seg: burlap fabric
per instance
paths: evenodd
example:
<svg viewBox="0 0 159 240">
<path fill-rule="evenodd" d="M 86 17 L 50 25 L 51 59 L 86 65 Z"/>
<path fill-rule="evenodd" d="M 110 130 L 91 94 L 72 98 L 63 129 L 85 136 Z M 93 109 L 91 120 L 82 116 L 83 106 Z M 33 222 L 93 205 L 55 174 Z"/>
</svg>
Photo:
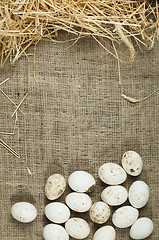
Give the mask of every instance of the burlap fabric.
<svg viewBox="0 0 159 240">
<path fill-rule="evenodd" d="M 0 209 L 1 222 L 0 227 L 0 240 L 42 240 L 42 228 L 48 223 L 44 215 L 44 207 L 49 202 L 44 196 L 44 187 L 46 179 L 53 173 L 62 173 L 66 178 L 75 170 L 85 170 L 93 174 L 97 182 L 97 186 L 90 195 L 94 201 L 100 200 L 100 194 L 105 186 L 99 179 L 97 174 L 99 166 L 106 162 L 113 162 L 121 164 L 121 158 L 123 153 L 128 150 L 135 150 L 141 155 L 144 161 L 144 168 L 142 174 L 136 178 L 129 177 L 124 186 L 129 187 L 133 180 L 139 179 L 147 182 L 150 188 L 150 199 L 148 203 L 140 212 L 140 216 L 150 217 L 154 223 L 154 232 L 148 239 L 155 240 L 159 239 L 159 189 L 159 170 L 158 165 L 159 143 L 158 137 L 159 131 L 158 121 L 159 117 L 159 93 L 157 92 L 145 101 L 135 104 L 128 102 L 121 97 L 122 93 L 140 99 L 148 95 L 159 87 L 159 70 L 158 66 L 159 60 L 159 43 L 156 44 L 153 50 L 138 53 L 133 64 L 121 63 L 121 73 L 122 85 L 119 87 L 118 76 L 118 67 L 116 59 L 109 54 L 91 38 L 85 38 L 76 43 L 72 48 L 66 49 L 70 43 L 56 44 L 44 40 L 38 44 L 36 52 L 36 66 L 35 70 L 37 83 L 34 81 L 33 46 L 28 50 L 30 65 L 30 93 L 20 109 L 25 113 L 26 121 L 27 164 L 25 156 L 25 131 L 24 116 L 21 112 L 17 111 L 17 122 L 14 135 L 0 135 L 1 139 L 14 148 L 21 155 L 19 160 L 0 145 L 1 172 Z M 11 79 L 0 87 L 12 100 L 17 105 L 27 92 L 28 64 L 27 58 L 22 57 L 13 66 L 9 62 L 1 69 L 0 76 L 1 82 L 8 77 Z M 34 204 L 38 211 L 38 217 L 34 222 L 27 224 L 22 224 L 11 218 L 10 207 L 17 201 L 28 201 Z M 0 91 L 0 131 L 12 132 L 15 118 L 11 119 L 11 115 L 15 109 L 12 103 Z M 80 216 L 89 221 L 91 228 L 91 235 L 86 239 L 91 239 L 95 230 L 100 227 L 90 221 L 88 214 L 78 214 L 72 212 L 72 216 Z M 117 230 L 117 240 L 129 240 L 129 229 Z M 66 192 L 59 200 L 63 202 L 69 190 L 68 186 Z M 27 166 L 31 169 L 32 175 L 28 175 Z M 121 45 L 121 52 L 125 49 Z M 110 219 L 107 224 L 112 224 Z"/>
</svg>

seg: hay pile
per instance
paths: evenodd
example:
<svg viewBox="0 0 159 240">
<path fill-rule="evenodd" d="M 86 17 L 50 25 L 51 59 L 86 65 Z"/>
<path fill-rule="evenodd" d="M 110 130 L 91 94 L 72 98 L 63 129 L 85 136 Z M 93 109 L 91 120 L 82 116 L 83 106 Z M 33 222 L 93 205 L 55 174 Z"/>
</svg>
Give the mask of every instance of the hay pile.
<svg viewBox="0 0 159 240">
<path fill-rule="evenodd" d="M 150 2 L 143 1 L 129 0 L 65 0 L 1 0 L 0 5 L 0 41 L 2 45 L 1 54 L 1 66 L 3 66 L 8 58 L 9 56 L 11 62 L 15 62 L 26 50 L 31 44 L 36 43 L 43 38 L 47 38 L 51 40 L 55 41 L 58 34 L 59 30 L 63 30 L 69 33 L 71 33 L 75 42 L 81 37 L 91 35 L 95 40 L 116 57 L 117 55 L 116 51 L 113 52 L 114 43 L 122 41 L 126 44 L 130 51 L 130 61 L 134 61 L 135 53 L 134 45 L 138 44 L 139 47 L 144 46 L 151 48 L 153 45 L 158 32 L 158 4 L 156 0 L 153 7 Z M 135 41 L 131 41 L 133 37 Z"/>
</svg>

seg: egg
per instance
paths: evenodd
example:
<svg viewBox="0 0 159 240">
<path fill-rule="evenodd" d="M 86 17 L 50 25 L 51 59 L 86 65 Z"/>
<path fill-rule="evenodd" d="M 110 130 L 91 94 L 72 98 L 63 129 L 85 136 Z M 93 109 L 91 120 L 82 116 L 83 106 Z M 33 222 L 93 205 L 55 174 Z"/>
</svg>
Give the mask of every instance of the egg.
<svg viewBox="0 0 159 240">
<path fill-rule="evenodd" d="M 91 192 L 95 185 L 95 180 L 93 176 L 89 173 L 85 171 L 75 171 L 69 176 L 68 181 L 68 183 L 71 189 L 77 192 Z"/>
<path fill-rule="evenodd" d="M 149 199 L 149 188 L 147 184 L 143 181 L 136 181 L 130 186 L 129 191 L 129 201 L 132 206 L 136 208 L 143 208 L 141 207 L 145 206 Z"/>
<path fill-rule="evenodd" d="M 101 201 L 97 201 L 99 202 L 96 202 L 91 206 L 89 214 L 90 214 L 90 217 L 92 221 L 99 224 L 103 224 L 104 223 L 109 219 L 110 215 L 110 207 L 105 203 Z"/>
<path fill-rule="evenodd" d="M 53 202 L 46 205 L 45 210 L 45 214 L 47 218 L 51 221 L 55 223 L 59 223 L 60 224 L 65 222 L 69 219 L 70 215 L 70 211 L 68 207 L 64 204 L 59 202 Z"/>
<path fill-rule="evenodd" d="M 51 224 L 53 223 L 46 225 L 43 230 L 43 238 L 46 240 L 69 240 L 69 236 L 65 229 L 61 225 L 55 224 Z"/>
<path fill-rule="evenodd" d="M 91 199 L 88 195 L 84 193 L 73 192 L 67 195 L 65 200 L 67 205 L 73 210 L 77 212 L 85 212 L 89 210 L 92 204 L 92 200 Z"/>
<path fill-rule="evenodd" d="M 122 165 L 125 171 L 130 175 L 134 176 L 138 176 L 141 172 L 143 168 L 143 163 L 142 159 L 140 155 L 134 151 L 129 151 L 125 152 L 122 158 Z"/>
<path fill-rule="evenodd" d="M 14 219 L 18 220 L 19 222 L 28 223 L 34 220 L 37 216 L 37 211 L 35 207 L 30 203 L 26 202 L 18 202 L 14 204 L 11 209 L 11 213 Z"/>
<path fill-rule="evenodd" d="M 112 220 L 113 223 L 116 227 L 121 228 L 126 228 L 131 226 L 137 219 L 139 215 L 139 214 L 138 210 L 130 206 L 124 206 L 119 208 L 113 213 Z"/>
<path fill-rule="evenodd" d="M 126 180 L 127 176 L 126 172 L 124 170 L 120 165 L 113 163 L 106 163 L 101 166 L 100 167 L 98 171 L 99 176 L 101 180 L 105 183 L 109 185 L 117 185 L 122 183 Z"/>
<path fill-rule="evenodd" d="M 84 239 L 88 236 L 90 232 L 90 228 L 88 224 L 84 219 L 80 218 L 70 218 L 65 224 L 65 228 L 69 235 L 74 238 L 77 239 Z"/>
<path fill-rule="evenodd" d="M 101 199 L 109 205 L 112 206 L 117 206 L 122 204 L 127 200 L 128 194 L 127 189 L 122 186 L 116 185 L 118 186 L 111 186 L 107 187 L 102 191 L 101 195 Z"/>
<path fill-rule="evenodd" d="M 93 237 L 93 240 L 115 240 L 116 234 L 115 230 L 112 226 L 106 225 L 108 226 L 104 226 L 98 229 L 95 233 Z"/>
<path fill-rule="evenodd" d="M 46 197 L 50 200 L 54 200 L 60 197 L 64 192 L 66 188 L 66 181 L 64 177 L 60 174 L 54 174 L 52 175 L 47 179 L 45 187 L 45 193 Z"/>
<path fill-rule="evenodd" d="M 140 239 L 144 239 L 151 235 L 153 231 L 153 224 L 152 220 L 146 217 L 141 217 L 143 218 L 140 218 L 131 226 L 130 233 L 131 238 L 134 239 L 138 240 Z"/>
</svg>

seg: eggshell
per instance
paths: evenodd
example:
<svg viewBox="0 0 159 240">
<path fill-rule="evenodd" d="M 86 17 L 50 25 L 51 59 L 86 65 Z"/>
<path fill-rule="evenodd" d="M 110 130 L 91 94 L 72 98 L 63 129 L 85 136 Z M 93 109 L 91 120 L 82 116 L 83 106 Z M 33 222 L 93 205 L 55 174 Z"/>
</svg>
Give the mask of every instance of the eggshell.
<svg viewBox="0 0 159 240">
<path fill-rule="evenodd" d="M 14 218 L 19 221 L 24 223 L 28 223 L 32 221 L 36 218 L 37 214 L 37 210 L 36 209 L 31 203 L 25 202 L 18 202 L 14 204 L 11 209 L 11 213 L 13 217 Z"/>
<path fill-rule="evenodd" d="M 144 239 L 151 235 L 153 231 L 153 223 L 151 219 L 150 221 L 150 219 L 146 217 L 141 217 L 143 218 L 140 218 L 131 226 L 130 233 L 131 238 L 134 239 L 138 240 L 140 239 Z"/>
<path fill-rule="evenodd" d="M 132 206 L 136 208 L 141 208 L 146 205 L 147 201 L 148 203 L 149 195 L 149 188 L 147 184 L 143 181 L 136 181 L 130 186 L 129 191 L 129 200 Z"/>
<path fill-rule="evenodd" d="M 110 210 L 109 206 L 105 203 L 101 201 L 97 201 L 99 202 L 95 202 L 91 207 L 90 210 L 89 214 L 90 212 L 90 217 L 92 221 L 99 224 L 103 224 L 104 223 L 109 219 L 110 215 Z"/>
<path fill-rule="evenodd" d="M 82 239 L 86 238 L 89 234 L 90 232 L 90 228 L 88 224 L 84 219 L 78 218 L 70 218 L 65 224 L 65 228 L 69 235 L 74 238 L 77 239 Z"/>
<path fill-rule="evenodd" d="M 52 175 L 47 179 L 45 187 L 45 191 L 46 197 L 50 200 L 54 200 L 60 197 L 64 192 L 66 188 L 66 182 L 64 177 L 60 174 L 54 174 Z"/>
<path fill-rule="evenodd" d="M 115 240 L 116 234 L 115 230 L 112 226 L 106 225 L 108 226 L 104 226 L 98 229 L 95 233 L 93 237 L 93 240 Z"/>
<path fill-rule="evenodd" d="M 112 217 L 112 221 L 115 226 L 119 228 L 126 228 L 131 226 L 137 219 L 139 215 L 139 214 L 138 210 L 130 206 L 125 206 L 118 208 L 114 213 Z"/>
<path fill-rule="evenodd" d="M 143 167 L 143 163 L 142 159 L 140 155 L 134 151 L 129 151 L 125 152 L 122 158 L 122 165 L 125 171 L 130 175 L 134 176 L 138 176 L 141 172 Z"/>
<path fill-rule="evenodd" d="M 122 186 L 108 186 L 110 187 L 106 187 L 102 192 L 101 195 L 101 199 L 109 205 L 112 206 L 117 206 L 122 204 L 127 200 L 128 194 L 127 189 Z"/>
<path fill-rule="evenodd" d="M 47 218 L 51 221 L 55 223 L 59 223 L 60 224 L 65 222 L 69 219 L 70 215 L 70 211 L 68 207 L 64 204 L 59 202 L 53 202 L 46 205 L 45 210 L 45 214 Z"/>
<path fill-rule="evenodd" d="M 72 189 L 77 192 L 90 192 L 93 188 L 95 185 L 95 180 L 93 176 L 89 173 L 85 171 L 75 171 L 69 176 L 68 181 L 68 183 L 71 189 Z"/>
<path fill-rule="evenodd" d="M 46 240 L 69 240 L 69 236 L 65 229 L 61 225 L 55 224 L 49 224 L 45 226 L 43 230 L 43 238 Z"/>
<path fill-rule="evenodd" d="M 77 212 L 85 212 L 89 210 L 92 204 L 92 200 L 91 199 L 88 195 L 84 193 L 73 192 L 67 195 L 65 200 L 67 205 L 73 210 Z"/>
<path fill-rule="evenodd" d="M 127 175 L 123 168 L 119 165 L 114 163 L 106 163 L 104 164 L 99 168 L 98 173 L 101 180 L 105 183 L 111 185 L 115 185 L 123 183 L 126 180 L 127 176 Z"/>
</svg>

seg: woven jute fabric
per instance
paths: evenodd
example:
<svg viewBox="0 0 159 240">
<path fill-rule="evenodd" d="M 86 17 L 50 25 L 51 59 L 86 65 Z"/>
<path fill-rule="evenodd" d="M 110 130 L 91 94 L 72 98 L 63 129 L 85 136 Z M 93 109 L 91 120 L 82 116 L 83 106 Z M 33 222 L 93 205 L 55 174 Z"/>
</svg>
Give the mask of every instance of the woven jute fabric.
<svg viewBox="0 0 159 240">
<path fill-rule="evenodd" d="M 158 41 L 151 51 L 138 52 L 133 64 L 126 62 L 120 64 L 122 85 L 119 85 L 118 61 L 107 52 L 96 42 L 90 38 L 83 38 L 70 48 L 66 48 L 71 44 L 68 42 L 55 44 L 47 40 L 39 43 L 36 48 L 35 57 L 33 45 L 27 51 L 30 69 L 28 67 L 28 60 L 24 55 L 13 65 L 8 61 L 0 71 L 0 81 L 10 78 L 7 82 L 1 85 L 0 100 L 0 132 L 12 133 L 14 126 L 15 118 L 17 119 L 14 134 L 10 135 L 0 134 L 0 138 L 20 154 L 20 160 L 14 156 L 0 144 L 0 187 L 0 240 L 41 240 L 43 227 L 49 222 L 44 215 L 44 207 L 49 201 L 45 198 L 44 189 L 46 180 L 52 173 L 62 173 L 67 180 L 70 173 L 76 170 L 86 170 L 95 177 L 97 183 L 95 188 L 90 195 L 93 201 L 99 201 L 101 192 L 106 186 L 98 178 L 98 169 L 103 163 L 112 162 L 120 164 L 123 153 L 128 150 L 134 150 L 140 154 L 144 162 L 144 167 L 142 172 L 139 176 L 134 178 L 129 176 L 127 180 L 123 185 L 128 189 L 134 180 L 144 180 L 150 187 L 150 198 L 148 204 L 140 210 L 140 216 L 150 217 L 154 223 L 154 232 L 148 239 L 155 240 L 159 238 L 159 137 L 159 92 L 155 93 L 146 100 L 138 103 L 131 103 L 121 97 L 122 93 L 140 100 L 149 95 L 159 87 L 159 45 Z M 39 214 L 32 223 L 22 224 L 12 218 L 10 211 L 12 205 L 18 201 L 28 201 L 35 205 Z M 80 214 L 71 211 L 71 216 L 81 217 L 87 220 L 91 227 L 91 233 L 87 239 L 92 239 L 95 231 L 99 226 L 90 221 L 88 213 Z M 28 90 L 28 69 L 30 77 L 29 88 L 29 95 L 21 105 L 22 113 L 18 110 L 12 119 L 11 115 L 15 109 L 14 103 L 18 105 Z M 118 240 L 129 240 L 129 229 L 116 229 Z M 71 191 L 68 186 L 65 192 L 58 200 L 65 203 L 65 196 Z M 125 48 L 121 46 L 119 51 L 124 52 Z M 27 167 L 31 170 L 32 175 L 28 174 Z M 14 102 L 12 102 L 3 94 L 5 93 Z M 106 224 L 112 225 L 111 218 Z M 34 57 L 36 65 L 34 69 Z M 112 212 L 117 208 L 111 208 Z"/>
</svg>

